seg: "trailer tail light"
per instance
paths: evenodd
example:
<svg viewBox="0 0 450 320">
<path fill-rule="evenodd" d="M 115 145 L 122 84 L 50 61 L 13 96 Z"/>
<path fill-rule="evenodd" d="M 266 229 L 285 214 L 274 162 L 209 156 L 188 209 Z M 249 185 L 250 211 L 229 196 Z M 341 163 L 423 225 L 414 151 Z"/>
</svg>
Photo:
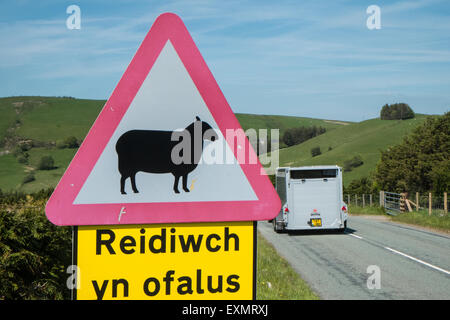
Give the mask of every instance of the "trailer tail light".
<svg viewBox="0 0 450 320">
<path fill-rule="evenodd" d="M 344 205 L 341 209 L 341 211 L 346 212 L 347 212 L 347 207 L 345 206 Z"/>
<path fill-rule="evenodd" d="M 289 213 L 289 210 L 286 206 L 284 209 L 284 213 Z"/>
</svg>

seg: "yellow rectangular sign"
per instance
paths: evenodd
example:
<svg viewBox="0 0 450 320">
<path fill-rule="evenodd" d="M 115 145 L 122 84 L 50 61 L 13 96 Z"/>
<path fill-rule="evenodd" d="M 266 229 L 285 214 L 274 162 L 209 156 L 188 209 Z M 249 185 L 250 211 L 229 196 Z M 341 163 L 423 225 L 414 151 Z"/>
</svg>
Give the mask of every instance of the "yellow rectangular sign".
<svg viewBox="0 0 450 320">
<path fill-rule="evenodd" d="M 106 226 L 84 226 L 76 227 L 74 257 L 75 263 L 78 267 L 78 287 L 75 291 L 75 297 L 80 300 L 91 299 L 117 300 L 129 299 L 184 300 L 182 299 L 233 300 L 238 299 L 245 300 L 254 299 L 256 294 L 256 225 L 252 222 L 226 222 L 222 223 L 206 223 Z"/>
</svg>

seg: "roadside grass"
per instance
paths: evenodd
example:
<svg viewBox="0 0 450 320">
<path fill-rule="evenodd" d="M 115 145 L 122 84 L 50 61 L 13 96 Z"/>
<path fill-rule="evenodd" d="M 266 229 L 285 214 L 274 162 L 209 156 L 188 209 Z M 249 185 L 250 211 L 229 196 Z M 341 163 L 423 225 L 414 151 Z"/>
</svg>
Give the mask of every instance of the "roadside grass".
<svg viewBox="0 0 450 320">
<path fill-rule="evenodd" d="M 288 262 L 279 256 L 273 246 L 258 232 L 258 237 L 257 280 L 257 300 L 318 300 L 319 298 L 291 267 Z"/>
<path fill-rule="evenodd" d="M 433 210 L 431 215 L 428 214 L 428 210 L 421 210 L 417 211 L 400 213 L 395 216 L 391 216 L 386 214 L 384 209 L 380 207 L 376 206 L 370 207 L 365 207 L 355 206 L 349 205 L 349 214 L 354 216 L 363 215 L 379 215 L 386 216 L 391 221 L 426 227 L 439 230 L 450 232 L 450 215 L 445 213 L 444 210 Z"/>
<path fill-rule="evenodd" d="M 445 214 L 444 210 L 432 210 L 432 214 L 430 216 L 427 210 L 418 210 L 420 211 L 407 212 L 391 217 L 391 221 L 400 222 L 432 228 L 449 232 L 450 230 L 450 217 L 449 213 Z"/>
</svg>

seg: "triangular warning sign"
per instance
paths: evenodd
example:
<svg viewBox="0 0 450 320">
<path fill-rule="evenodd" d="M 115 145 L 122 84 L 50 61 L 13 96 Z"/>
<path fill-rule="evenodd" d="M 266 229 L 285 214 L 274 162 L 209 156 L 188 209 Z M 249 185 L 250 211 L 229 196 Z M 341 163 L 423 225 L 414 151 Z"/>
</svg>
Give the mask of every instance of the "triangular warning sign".
<svg viewBox="0 0 450 320">
<path fill-rule="evenodd" d="M 158 17 L 73 159 L 45 207 L 48 219 L 58 225 L 97 225 L 264 220 L 273 218 L 281 208 L 280 200 L 270 181 L 266 176 L 254 152 L 231 109 L 181 19 L 176 15 L 168 13 Z"/>
</svg>

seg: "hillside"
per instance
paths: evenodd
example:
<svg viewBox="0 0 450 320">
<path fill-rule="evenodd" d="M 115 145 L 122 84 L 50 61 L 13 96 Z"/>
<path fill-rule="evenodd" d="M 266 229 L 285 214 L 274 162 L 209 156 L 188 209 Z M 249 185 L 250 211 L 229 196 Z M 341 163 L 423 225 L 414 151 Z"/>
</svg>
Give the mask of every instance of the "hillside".
<svg viewBox="0 0 450 320">
<path fill-rule="evenodd" d="M 350 159 L 356 155 L 360 155 L 365 164 L 353 169 L 351 172 L 344 173 L 344 184 L 346 185 L 353 180 L 369 175 L 375 168 L 376 164 L 380 158 L 380 150 L 385 150 L 390 146 L 400 143 L 405 135 L 424 122 L 428 115 L 416 114 L 416 118 L 405 120 L 387 120 L 373 119 L 347 125 L 327 132 L 298 145 L 279 150 L 280 162 L 280 166 L 295 166 L 336 164 L 343 167 L 345 161 Z M 318 146 L 320 147 L 322 154 L 315 157 L 311 156 L 311 149 Z"/>
<path fill-rule="evenodd" d="M 320 126 L 325 128 L 329 130 L 335 129 L 352 123 L 350 122 L 346 122 L 330 120 L 316 119 L 312 118 L 288 116 L 270 115 L 241 114 L 237 113 L 236 116 L 244 130 L 251 128 L 258 130 L 259 129 L 280 129 L 280 140 L 283 135 L 286 129 L 304 126 L 306 127 L 315 126 Z"/>
<path fill-rule="evenodd" d="M 14 97 L 0 98 L 0 160 L 0 190 L 13 190 L 34 191 L 44 188 L 55 186 L 76 152 L 76 149 L 64 148 L 56 148 L 56 143 L 74 135 L 79 141 L 83 140 L 96 118 L 104 104 L 106 100 L 96 100 L 76 99 L 68 97 Z M 349 123 L 326 120 L 298 117 L 263 115 L 235 114 L 245 131 L 249 128 L 260 129 L 280 129 L 280 138 L 286 129 L 302 126 L 310 126 L 314 125 L 325 127 L 330 132 Z M 29 156 L 27 163 L 19 163 L 17 157 L 12 153 L 22 141 L 34 145 L 31 149 L 26 151 Z M 54 170 L 36 170 L 39 160 L 46 155 L 50 155 L 55 159 Z M 24 184 L 23 180 L 30 172 L 34 173 L 35 180 Z"/>
</svg>

